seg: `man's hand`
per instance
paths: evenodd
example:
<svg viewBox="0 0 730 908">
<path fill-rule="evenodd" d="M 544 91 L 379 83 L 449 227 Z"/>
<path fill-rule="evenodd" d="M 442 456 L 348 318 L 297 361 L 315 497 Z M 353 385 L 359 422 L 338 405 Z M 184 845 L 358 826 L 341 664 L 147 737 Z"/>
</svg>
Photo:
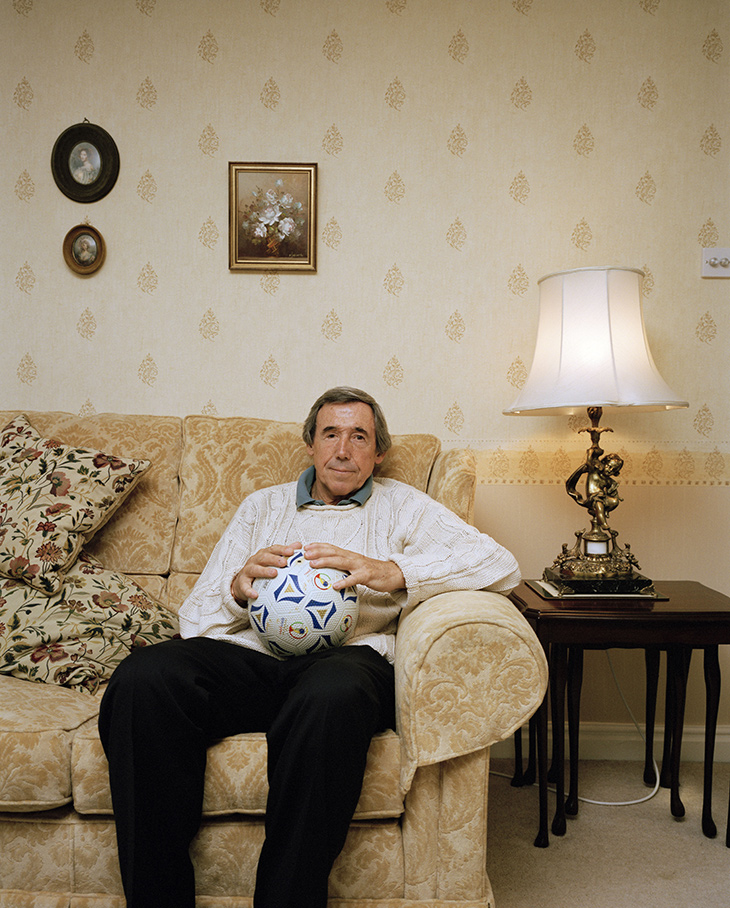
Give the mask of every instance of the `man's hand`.
<svg viewBox="0 0 730 908">
<path fill-rule="evenodd" d="M 399 567 L 393 561 L 382 561 L 324 543 L 313 543 L 303 547 L 304 554 L 312 567 L 331 568 L 349 572 L 349 576 L 333 584 L 334 589 L 343 589 L 360 584 L 378 592 L 394 592 L 406 587 L 405 579 Z"/>
<path fill-rule="evenodd" d="M 236 601 L 242 603 L 246 600 L 256 599 L 258 595 L 252 584 L 255 579 L 276 577 L 278 568 L 285 568 L 288 558 L 301 548 L 301 543 L 297 542 L 286 546 L 274 545 L 260 550 L 249 558 L 242 569 L 236 574 L 231 583 L 230 591 Z"/>
</svg>

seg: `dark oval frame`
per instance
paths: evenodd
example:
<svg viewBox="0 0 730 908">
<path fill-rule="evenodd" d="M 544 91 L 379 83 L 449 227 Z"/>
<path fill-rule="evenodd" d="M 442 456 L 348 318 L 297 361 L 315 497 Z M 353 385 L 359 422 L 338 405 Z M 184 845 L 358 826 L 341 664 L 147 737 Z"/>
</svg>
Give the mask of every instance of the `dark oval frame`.
<svg viewBox="0 0 730 908">
<path fill-rule="evenodd" d="M 51 167 L 53 176 L 57 186 L 67 197 L 77 202 L 88 203 L 98 201 L 109 193 L 115 184 L 119 173 L 120 160 L 117 146 L 110 134 L 100 126 L 85 121 L 70 127 L 60 134 L 54 145 L 51 157 Z M 79 145 L 92 145 L 98 153 L 100 161 L 99 173 L 92 183 L 83 184 L 74 179 L 70 164 L 72 151 Z"/>
<path fill-rule="evenodd" d="M 64 239 L 63 246 L 63 256 L 69 268 L 75 272 L 84 276 L 92 274 L 101 268 L 106 256 L 106 245 L 102 235 L 99 231 L 87 224 L 82 224 L 76 226 L 69 231 Z M 97 253 L 93 261 L 88 264 L 79 261 L 74 254 L 74 245 L 79 238 L 85 234 L 89 235 L 95 243 L 97 248 Z"/>
</svg>

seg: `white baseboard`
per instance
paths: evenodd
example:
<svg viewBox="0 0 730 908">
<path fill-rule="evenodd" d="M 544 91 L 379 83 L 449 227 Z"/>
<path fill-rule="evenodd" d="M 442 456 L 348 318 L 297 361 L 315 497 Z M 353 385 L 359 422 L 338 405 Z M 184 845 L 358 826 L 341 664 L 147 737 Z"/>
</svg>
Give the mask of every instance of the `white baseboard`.
<svg viewBox="0 0 730 908">
<path fill-rule="evenodd" d="M 644 761 L 644 742 L 636 728 L 631 723 L 593 723 L 587 722 L 580 725 L 580 758 L 584 760 Z M 705 726 L 684 726 L 682 741 L 682 761 L 704 762 Z M 714 755 L 714 762 L 730 762 L 730 724 L 717 727 Z M 491 755 L 495 758 L 514 758 L 514 740 L 511 738 L 492 746 Z M 663 724 L 654 731 L 654 757 L 657 762 L 661 762 L 664 733 Z M 526 760 L 528 750 L 528 736 L 526 727 L 523 731 L 523 755 Z M 566 733 L 566 759 L 567 755 L 567 737 Z"/>
</svg>

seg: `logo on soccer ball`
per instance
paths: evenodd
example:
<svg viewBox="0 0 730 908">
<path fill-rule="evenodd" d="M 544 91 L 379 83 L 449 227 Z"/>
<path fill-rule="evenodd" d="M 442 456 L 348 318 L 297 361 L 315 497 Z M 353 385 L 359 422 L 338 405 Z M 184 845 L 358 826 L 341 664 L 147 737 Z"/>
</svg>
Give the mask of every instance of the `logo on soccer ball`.
<svg viewBox="0 0 730 908">
<path fill-rule="evenodd" d="M 327 590 L 331 588 L 333 582 L 331 577 L 327 574 L 319 570 L 312 578 L 314 585 L 320 590 Z"/>
<path fill-rule="evenodd" d="M 252 627 L 266 647 L 275 655 L 286 656 L 306 654 L 345 643 L 355 631 L 359 610 L 356 588 L 333 589 L 334 582 L 347 576 L 346 572 L 328 568 L 312 569 L 301 550 L 288 559 L 286 567 L 278 570 L 276 577 L 254 581 L 259 597 L 249 602 L 249 615 Z"/>
<path fill-rule="evenodd" d="M 288 632 L 291 637 L 296 640 L 301 640 L 308 635 L 308 630 L 302 622 L 298 621 L 294 621 L 289 625 Z"/>
</svg>

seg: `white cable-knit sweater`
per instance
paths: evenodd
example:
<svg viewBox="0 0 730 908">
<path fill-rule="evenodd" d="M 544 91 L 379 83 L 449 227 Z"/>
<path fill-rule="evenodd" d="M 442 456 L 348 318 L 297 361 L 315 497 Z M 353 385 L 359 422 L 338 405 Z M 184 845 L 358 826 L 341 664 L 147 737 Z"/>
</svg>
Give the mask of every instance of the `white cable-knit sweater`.
<svg viewBox="0 0 730 908">
<path fill-rule="evenodd" d="M 245 498 L 215 549 L 194 588 L 179 611 L 182 637 L 205 636 L 214 637 L 268 653 L 249 624 L 248 610 L 233 599 L 230 592 L 231 580 L 253 553 L 272 544 L 326 542 L 376 559 L 393 561 L 401 568 L 407 589 L 386 595 L 359 585 L 359 620 L 350 644 L 368 644 L 393 662 L 397 621 L 400 612 L 438 593 L 466 589 L 487 589 L 505 593 L 516 586 L 520 578 L 517 562 L 510 552 L 422 492 L 395 480 L 376 478 L 371 496 L 364 505 L 310 505 L 296 509 L 296 481 L 258 491 Z"/>
</svg>

